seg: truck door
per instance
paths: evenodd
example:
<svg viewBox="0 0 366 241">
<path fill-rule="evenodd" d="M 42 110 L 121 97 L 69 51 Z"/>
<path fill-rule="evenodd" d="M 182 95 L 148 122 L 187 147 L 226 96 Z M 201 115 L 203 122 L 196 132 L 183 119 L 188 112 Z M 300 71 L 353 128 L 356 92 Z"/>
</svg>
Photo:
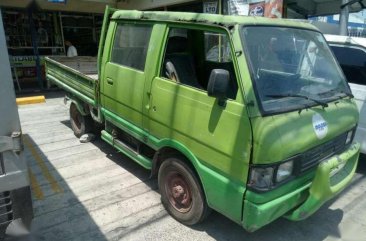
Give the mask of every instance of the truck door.
<svg viewBox="0 0 366 241">
<path fill-rule="evenodd" d="M 153 80 L 151 86 L 151 94 L 149 116 L 149 131 L 151 135 L 159 139 L 169 139 L 180 142 L 193 153 L 203 164 L 212 168 L 211 170 L 215 170 L 233 182 L 221 183 L 215 187 L 215 191 L 207 191 L 206 196 L 212 206 L 224 211 L 229 216 L 240 220 L 244 189 L 247 178 L 250 152 L 251 131 L 249 121 L 237 80 L 238 75 L 234 68 L 233 56 L 230 43 L 226 32 L 208 31 L 184 28 L 185 27 L 170 27 L 163 49 L 160 72 Z M 228 100 L 222 105 L 214 98 L 209 96 L 206 91 L 210 74 L 213 69 L 224 69 L 230 73 L 230 86 L 227 94 Z M 233 183 L 237 183 L 241 188 L 232 189 Z M 228 199 L 229 193 L 236 193 Z"/>
<path fill-rule="evenodd" d="M 23 152 L 21 137 L 21 129 L 18 112 L 16 104 L 12 78 L 11 76 L 9 60 L 7 51 L 2 19 L 0 10 L 0 74 L 1 72 L 0 81 L 0 240 L 6 228 L 12 221 L 20 222 L 29 227 L 33 214 L 30 187 L 28 176 L 27 167 Z"/>
<path fill-rule="evenodd" d="M 104 66 L 102 79 L 101 94 L 102 106 L 109 111 L 129 122 L 137 126 L 142 128 L 142 109 L 143 93 L 145 82 L 145 65 L 148 47 L 153 25 L 121 22 L 112 22 L 110 28 L 114 28 L 114 34 L 108 34 L 112 41 L 107 41 L 105 45 L 111 45 L 108 60 Z"/>
</svg>

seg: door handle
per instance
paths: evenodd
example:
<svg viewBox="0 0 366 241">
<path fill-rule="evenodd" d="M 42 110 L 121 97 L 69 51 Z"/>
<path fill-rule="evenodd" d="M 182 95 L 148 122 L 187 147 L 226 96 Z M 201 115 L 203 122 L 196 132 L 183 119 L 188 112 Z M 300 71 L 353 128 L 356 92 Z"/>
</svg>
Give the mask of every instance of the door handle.
<svg viewBox="0 0 366 241">
<path fill-rule="evenodd" d="M 113 79 L 107 77 L 106 79 L 108 84 L 111 85 L 113 85 Z"/>
</svg>

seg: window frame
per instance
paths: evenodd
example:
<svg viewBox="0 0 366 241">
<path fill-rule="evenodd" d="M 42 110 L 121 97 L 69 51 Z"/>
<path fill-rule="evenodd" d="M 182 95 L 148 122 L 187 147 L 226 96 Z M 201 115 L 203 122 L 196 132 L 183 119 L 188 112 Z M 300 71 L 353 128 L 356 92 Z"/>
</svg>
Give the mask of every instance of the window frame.
<svg viewBox="0 0 366 241">
<path fill-rule="evenodd" d="M 332 48 L 332 47 L 339 47 L 343 48 L 354 49 L 362 51 L 365 55 L 366 57 L 366 47 L 365 47 L 361 45 L 351 44 L 343 43 L 329 42 L 329 46 Z M 364 86 L 366 87 L 366 80 L 364 84 L 355 83 L 348 81 L 348 78 L 347 81 L 349 84 L 354 84 Z M 333 51 L 333 48 L 332 51 L 332 52 L 334 56 L 337 60 L 338 61 L 340 66 L 342 66 L 343 65 L 339 62 L 337 57 Z"/>
<path fill-rule="evenodd" d="M 333 47 L 342 47 L 352 49 L 356 49 L 361 51 L 365 53 L 366 56 L 366 47 L 360 45 L 348 44 L 337 43 L 329 42 L 329 46 L 331 47 L 335 46 Z M 335 55 L 335 57 L 337 60 L 338 61 L 337 57 Z"/>
<path fill-rule="evenodd" d="M 299 110 L 301 108 L 289 108 L 278 111 L 268 111 L 264 109 L 258 92 L 258 88 L 257 84 L 255 80 L 255 73 L 254 69 L 253 64 L 249 56 L 249 50 L 247 46 L 247 41 L 244 37 L 244 29 L 247 27 L 274 27 L 294 29 L 305 30 L 314 32 L 319 33 L 323 36 L 324 41 L 330 45 L 330 43 L 326 40 L 324 36 L 319 30 L 306 28 L 299 26 L 287 26 L 268 24 L 270 25 L 262 24 L 257 25 L 253 24 L 240 24 L 239 27 L 239 33 L 244 55 L 247 62 L 250 78 L 250 80 L 259 111 L 262 117 L 273 116 L 294 112 Z M 340 65 L 338 62 L 336 57 L 333 52 L 330 48 L 330 46 L 328 46 L 337 66 L 342 70 Z M 308 104 L 309 108 L 319 105 L 316 103 L 312 103 Z M 347 83 L 348 83 L 346 78 L 343 73 L 343 71 L 341 71 L 342 74 Z M 334 101 L 337 99 L 333 99 L 327 102 L 329 103 Z"/>
<path fill-rule="evenodd" d="M 205 57 L 204 61 L 214 63 L 231 63 L 229 62 L 233 63 L 233 59 L 231 57 L 231 61 L 223 61 L 219 60 L 219 61 L 208 60 L 207 57 L 209 55 L 207 55 L 209 51 L 206 52 L 206 49 L 203 51 L 205 51 L 204 53 Z M 210 34 L 214 35 L 214 34 L 218 35 L 222 35 L 222 36 L 227 38 L 226 41 L 229 41 L 228 36 L 226 34 L 220 33 L 216 33 L 209 31 L 211 32 L 205 31 L 204 32 L 204 36 L 206 33 Z M 205 41 L 204 44 L 204 48 L 206 48 L 206 43 Z M 219 50 L 219 54 L 221 51 L 222 50 Z M 231 53 L 231 49 L 230 47 L 230 51 Z M 212 49 L 211 47 L 210 51 Z"/>
<path fill-rule="evenodd" d="M 159 60 L 157 72 L 157 77 L 174 84 L 183 86 L 205 93 L 207 96 L 207 89 L 200 89 L 193 86 L 181 83 L 175 82 L 170 79 L 166 78 L 163 74 L 163 63 L 164 63 L 170 30 L 176 28 L 206 32 L 226 35 L 230 45 L 230 50 L 232 59 L 231 63 L 233 64 L 233 68 L 235 76 L 235 80 L 237 84 L 237 91 L 235 99 L 227 98 L 227 101 L 241 102 L 241 98 L 239 97 L 239 93 L 241 93 L 240 73 L 237 69 L 238 66 L 234 49 L 232 36 L 229 32 L 229 30 L 223 27 L 214 26 L 210 25 L 197 24 L 188 26 L 183 23 L 171 23 L 167 22 L 166 25 L 166 30 L 165 35 L 162 42 L 162 46 L 160 55 Z M 206 61 L 205 56 L 204 55 L 204 61 Z"/>
<path fill-rule="evenodd" d="M 148 51 L 150 47 L 151 36 L 152 36 L 155 23 L 151 22 L 146 22 L 126 21 L 122 21 L 118 20 L 114 22 L 115 26 L 114 26 L 112 39 L 110 42 L 110 46 L 111 46 L 109 51 L 108 62 L 115 65 L 125 68 L 129 69 L 143 73 L 145 73 L 146 63 L 148 55 Z M 143 26 L 147 26 L 151 27 L 150 37 L 148 41 L 147 49 L 145 59 L 144 65 L 143 69 L 140 69 L 133 67 L 125 65 L 112 61 L 112 56 L 114 48 L 114 44 L 115 44 L 118 27 L 122 25 L 128 25 L 132 26 L 136 25 Z"/>
</svg>

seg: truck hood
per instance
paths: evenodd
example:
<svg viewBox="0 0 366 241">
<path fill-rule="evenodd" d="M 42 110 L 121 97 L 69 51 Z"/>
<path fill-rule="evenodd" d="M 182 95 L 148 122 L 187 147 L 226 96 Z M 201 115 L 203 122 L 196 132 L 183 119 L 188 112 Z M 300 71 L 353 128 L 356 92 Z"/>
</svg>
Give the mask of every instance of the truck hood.
<svg viewBox="0 0 366 241">
<path fill-rule="evenodd" d="M 255 164 L 266 164 L 275 163 L 283 160 L 326 142 L 351 129 L 357 125 L 359 116 L 356 105 L 353 100 L 344 97 L 343 99 L 328 103 L 328 107 L 324 108 L 317 106 L 307 109 L 265 117 L 255 117 L 251 119 L 252 123 L 254 139 L 253 142 L 253 157 L 252 162 Z"/>
</svg>

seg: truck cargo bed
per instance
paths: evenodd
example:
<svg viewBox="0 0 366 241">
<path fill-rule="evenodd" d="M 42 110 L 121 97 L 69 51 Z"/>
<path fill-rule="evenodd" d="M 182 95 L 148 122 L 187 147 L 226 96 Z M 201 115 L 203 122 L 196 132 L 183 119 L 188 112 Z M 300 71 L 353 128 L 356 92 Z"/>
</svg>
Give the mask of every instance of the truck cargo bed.
<svg viewBox="0 0 366 241">
<path fill-rule="evenodd" d="M 97 61 L 97 57 L 91 57 L 81 56 L 75 57 L 53 56 L 51 57 L 46 57 L 45 61 L 47 66 L 46 71 L 46 75 L 47 79 L 84 101 L 92 105 L 96 105 L 96 84 L 98 80 Z"/>
</svg>

